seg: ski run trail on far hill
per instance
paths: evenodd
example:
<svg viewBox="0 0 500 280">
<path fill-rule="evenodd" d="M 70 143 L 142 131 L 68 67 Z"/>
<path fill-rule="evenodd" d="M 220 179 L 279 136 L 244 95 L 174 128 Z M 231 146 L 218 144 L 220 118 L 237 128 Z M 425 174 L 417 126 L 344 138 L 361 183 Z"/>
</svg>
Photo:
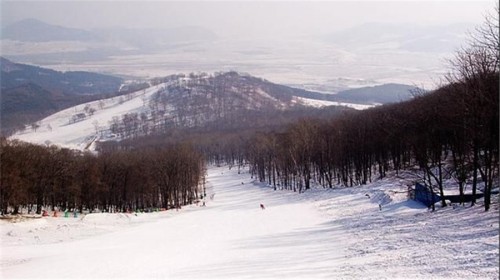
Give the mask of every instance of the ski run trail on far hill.
<svg viewBox="0 0 500 280">
<path fill-rule="evenodd" d="M 481 207 L 458 206 L 439 208 L 433 213 L 415 202 L 407 200 L 404 191 L 409 183 L 402 179 L 379 180 L 368 186 L 329 190 L 311 189 L 302 194 L 277 190 L 253 181 L 245 169 L 239 175 L 236 168 L 210 167 L 208 171 L 206 207 L 201 204 L 188 206 L 180 210 L 136 214 L 104 213 L 89 214 L 76 218 L 53 217 L 34 219 L 16 223 L 0 221 L 1 228 L 0 279 L 39 278 L 59 279 L 80 278 L 93 279 L 97 278 L 226 279 L 312 279 L 316 278 L 331 279 L 497 279 L 499 271 L 499 245 L 498 204 L 487 214 Z"/>
</svg>

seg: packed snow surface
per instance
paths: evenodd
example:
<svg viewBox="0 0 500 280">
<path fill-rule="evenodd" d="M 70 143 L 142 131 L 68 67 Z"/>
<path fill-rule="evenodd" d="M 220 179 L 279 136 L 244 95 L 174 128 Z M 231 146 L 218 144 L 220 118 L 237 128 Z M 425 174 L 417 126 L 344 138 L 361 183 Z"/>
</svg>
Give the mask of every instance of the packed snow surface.
<svg viewBox="0 0 500 280">
<path fill-rule="evenodd" d="M 391 179 L 379 180 L 368 186 L 325 190 L 321 188 L 314 188 L 302 194 L 277 190 L 254 182 L 244 169 L 239 175 L 236 168 L 212 167 L 208 169 L 206 205 L 200 204 L 162 212 L 130 214 L 120 213 L 99 213 L 83 215 L 76 218 L 52 217 L 33 219 L 17 222 L 0 221 L 1 236 L 0 279 L 23 278 L 94 278 L 231 279 L 251 278 L 264 279 L 296 278 L 353 279 L 436 278 L 459 279 L 497 279 L 499 271 L 499 237 L 498 204 L 494 204 L 492 211 L 484 212 L 482 207 L 457 206 L 439 208 L 434 212 L 415 202 L 406 200 L 407 179 Z"/>
</svg>

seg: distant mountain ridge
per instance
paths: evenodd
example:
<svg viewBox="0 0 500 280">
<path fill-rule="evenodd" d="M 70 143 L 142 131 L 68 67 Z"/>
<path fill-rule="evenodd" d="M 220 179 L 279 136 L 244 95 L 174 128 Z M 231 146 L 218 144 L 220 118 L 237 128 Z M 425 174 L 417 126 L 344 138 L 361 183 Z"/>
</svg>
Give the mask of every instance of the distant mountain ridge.
<svg viewBox="0 0 500 280">
<path fill-rule="evenodd" d="M 0 56 L 1 82 L 1 86 L 2 90 L 19 86 L 31 82 L 39 85 L 49 90 L 63 94 L 74 95 L 87 95 L 117 91 L 123 82 L 123 79 L 108 75 L 80 71 L 72 72 L 61 72 L 41 67 L 15 63 Z"/>
<path fill-rule="evenodd" d="M 359 25 L 345 30 L 329 34 L 325 37 L 325 41 L 349 48 L 363 48 L 367 46 L 373 47 L 379 44 L 392 44 L 394 48 L 415 52 L 450 52 L 454 51 L 463 44 L 463 38 L 467 31 L 475 25 L 467 23 L 461 23 L 439 26 L 422 26 L 414 24 L 397 24 L 374 22 Z"/>
<path fill-rule="evenodd" d="M 0 33 L 0 37 L 4 42 L 10 52 L 4 52 L 7 58 L 16 61 L 21 61 L 40 64 L 51 64 L 68 63 L 80 64 L 92 61 L 104 61 L 113 56 L 126 55 L 141 55 L 173 48 L 180 48 L 199 43 L 210 42 L 216 39 L 217 35 L 212 31 L 200 26 L 186 26 L 158 29 L 124 28 L 103 28 L 86 30 L 77 28 L 69 28 L 55 25 L 32 19 L 26 19 L 3 27 Z M 41 43 L 40 53 L 33 48 L 33 43 Z M 16 52 L 17 47 L 28 51 Z"/>
<path fill-rule="evenodd" d="M 1 87 L 0 96 L 0 108 L 1 130 L 2 134 L 7 134 L 29 123 L 62 109 L 81 103 L 90 101 L 105 95 L 117 92 L 124 81 L 117 77 L 87 72 L 61 72 L 30 65 L 15 63 L 0 56 L 0 83 Z"/>
<path fill-rule="evenodd" d="M 401 102 L 412 98 L 415 93 L 424 91 L 418 87 L 401 84 L 391 83 L 376 86 L 357 88 L 342 91 L 334 95 L 336 101 L 343 102 L 348 102 L 364 104 L 383 104 Z"/>
<path fill-rule="evenodd" d="M 110 42 L 125 43 L 129 45 L 143 47 L 178 43 L 178 42 L 201 41 L 209 41 L 218 38 L 216 34 L 205 28 L 197 26 L 184 26 L 171 28 L 157 29 L 108 28 L 89 30 L 74 28 L 70 28 L 51 24 L 35 19 L 26 19 L 14 23 L 2 28 L 0 35 L 2 39 L 6 39 L 27 42 L 71 41 L 92 42 Z"/>
<path fill-rule="evenodd" d="M 34 19 L 24 19 L 2 28 L 1 33 L 1 38 L 19 41 L 36 42 L 61 41 L 94 41 L 100 39 L 97 35 L 89 31 L 81 29 L 71 28 L 48 24 L 44 22 Z"/>
<path fill-rule="evenodd" d="M 325 101 L 372 105 L 376 105 L 401 102 L 412 98 L 415 92 L 425 91 L 419 87 L 393 83 L 379 85 L 344 90 L 334 94 L 329 94 L 297 89 L 294 93 L 298 96 L 305 98 L 320 100 Z"/>
</svg>

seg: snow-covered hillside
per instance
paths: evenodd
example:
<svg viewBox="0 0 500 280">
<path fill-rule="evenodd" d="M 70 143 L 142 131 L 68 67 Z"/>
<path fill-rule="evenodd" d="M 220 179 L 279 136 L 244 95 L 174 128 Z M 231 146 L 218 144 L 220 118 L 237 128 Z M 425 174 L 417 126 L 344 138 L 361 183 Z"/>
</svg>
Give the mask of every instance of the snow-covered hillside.
<svg viewBox="0 0 500 280">
<path fill-rule="evenodd" d="M 203 204 L 189 206 L 177 211 L 132 214 L 116 213 L 90 214 L 76 218 L 53 217 L 34 219 L 16 223 L 0 221 L 0 278 L 134 278 L 189 279 L 212 278 L 240 279 L 244 278 L 273 279 L 293 278 L 302 279 L 496 279 L 499 272 L 499 242 L 498 203 L 494 210 L 485 213 L 482 207 L 453 206 L 430 212 L 423 206 L 406 198 L 406 181 L 402 179 L 385 179 L 366 186 L 341 189 L 312 189 L 300 195 L 292 192 L 278 191 L 252 181 L 246 171 L 239 174 L 236 169 L 211 167 L 208 171 L 208 197 L 204 208 Z M 265 204 L 265 210 L 260 209 L 259 204 Z"/>
<path fill-rule="evenodd" d="M 94 150 L 96 141 L 112 141 L 137 136 L 164 132 L 172 127 L 191 127 L 202 126 L 208 122 L 212 122 L 223 119 L 237 119 L 247 111 L 285 110 L 298 106 L 318 107 L 329 106 L 342 106 L 357 109 L 365 109 L 372 106 L 319 100 L 294 96 L 305 91 L 274 84 L 264 80 L 247 75 L 243 75 L 233 72 L 213 75 L 204 74 L 196 75 L 175 75 L 154 81 L 154 85 L 146 89 L 125 95 L 78 105 L 56 113 L 38 122 L 36 126 L 31 126 L 15 134 L 11 138 L 39 144 L 54 144 L 64 147 L 82 150 Z"/>
<path fill-rule="evenodd" d="M 378 105 L 372 105 L 358 104 L 341 102 L 333 101 L 319 100 L 300 97 L 296 97 L 297 102 L 304 105 L 314 107 L 319 107 L 317 108 L 328 106 L 343 106 L 359 110 L 363 110 L 377 106 Z"/>
<path fill-rule="evenodd" d="M 113 117 L 121 118 L 124 114 L 131 113 L 140 113 L 147 110 L 147 104 L 144 102 L 150 99 L 151 95 L 164 88 L 165 84 L 161 84 L 143 90 L 126 95 L 82 104 L 60 111 L 40 121 L 39 126 L 36 130 L 31 127 L 15 134 L 11 138 L 33 143 L 42 144 L 55 144 L 64 147 L 82 150 L 89 149 L 93 143 L 97 140 L 105 141 L 114 140 L 117 136 L 111 133 L 109 129 Z"/>
</svg>

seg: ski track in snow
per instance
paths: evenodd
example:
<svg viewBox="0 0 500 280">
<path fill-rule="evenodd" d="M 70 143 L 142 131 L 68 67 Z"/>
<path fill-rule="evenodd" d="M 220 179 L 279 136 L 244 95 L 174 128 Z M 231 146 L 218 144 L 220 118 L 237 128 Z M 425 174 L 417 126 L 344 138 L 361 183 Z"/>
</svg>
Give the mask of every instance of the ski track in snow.
<svg viewBox="0 0 500 280">
<path fill-rule="evenodd" d="M 322 278 L 327 279 L 427 279 L 431 278 L 460 279 L 497 279 L 499 271 L 499 241 L 498 204 L 494 204 L 492 211 L 485 213 L 481 206 L 471 207 L 459 206 L 440 208 L 433 212 L 415 202 L 406 200 L 406 181 L 401 179 L 379 180 L 369 186 L 327 190 L 314 188 L 302 194 L 276 190 L 253 181 L 246 170 L 238 174 L 236 168 L 212 167 L 208 169 L 207 196 L 206 207 L 191 205 L 179 210 L 139 214 L 90 214 L 76 218 L 45 218 L 16 223 L 0 221 L 0 279 L 23 278 L 121 278 L 244 279 L 248 278 L 267 279 L 295 278 L 300 279 Z M 265 204 L 266 210 L 260 210 L 260 203 Z"/>
</svg>

